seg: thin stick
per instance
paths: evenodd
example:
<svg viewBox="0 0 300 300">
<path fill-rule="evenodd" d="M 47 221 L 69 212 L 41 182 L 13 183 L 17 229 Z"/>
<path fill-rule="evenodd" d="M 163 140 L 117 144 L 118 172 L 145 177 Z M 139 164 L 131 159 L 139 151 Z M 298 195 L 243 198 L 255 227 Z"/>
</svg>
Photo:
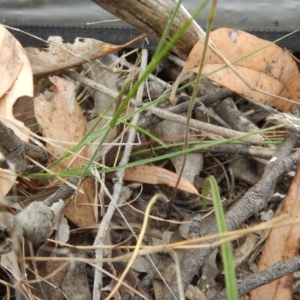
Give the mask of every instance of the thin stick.
<svg viewBox="0 0 300 300">
<path fill-rule="evenodd" d="M 194 129 L 208 132 L 220 135 L 221 136 L 229 138 L 236 137 L 244 135 L 245 137 L 245 133 L 229 129 L 211 124 L 192 119 L 190 121 L 190 128 L 194 128 Z M 168 120 L 182 124 L 187 124 L 187 117 L 182 116 L 171 113 L 165 110 L 160 109 L 156 107 L 149 107 L 147 110 L 151 112 L 157 116 L 163 119 Z M 263 136 L 259 135 L 246 136 L 248 137 L 241 138 L 241 140 L 248 142 L 252 144 L 261 144 L 263 141 Z"/>
<path fill-rule="evenodd" d="M 199 66 L 199 71 L 198 71 L 191 100 L 188 108 L 187 117 L 187 121 L 185 129 L 184 145 L 183 149 L 187 149 L 188 147 L 189 132 L 190 128 L 189 127 L 195 102 L 199 88 L 200 84 L 202 71 L 204 66 L 207 49 L 209 41 L 209 34 L 211 30 L 215 14 L 217 4 L 217 0 L 213 0 L 207 24 L 207 28 L 204 43 L 204 48 L 203 52 Z M 181 179 L 185 166 L 187 158 L 187 153 L 183 153 L 183 159 L 181 169 L 176 184 L 169 202 L 168 211 L 168 217 L 171 217 L 172 208 L 175 197 L 177 193 L 179 183 Z"/>
<path fill-rule="evenodd" d="M 122 190 L 124 173 L 125 173 L 125 168 L 121 168 L 116 173 L 116 182 L 114 186 L 114 190 L 111 201 L 107 210 L 99 227 L 97 235 L 94 242 L 94 246 L 104 245 L 106 240 L 107 234 L 109 229 L 109 225 L 119 201 Z M 135 124 L 136 126 L 139 120 L 140 114 L 136 113 L 133 117 L 131 122 L 134 126 L 129 128 L 129 133 L 127 143 L 124 150 L 122 158 L 120 162 L 120 166 L 128 163 L 131 153 L 136 134 Z M 100 299 L 100 287 L 102 283 L 102 274 L 100 270 L 102 266 L 102 262 L 97 264 L 100 268 L 95 270 L 94 284 L 93 289 L 93 299 L 96 300 Z M 140 76 L 143 74 L 147 64 L 148 53 L 147 50 L 143 50 L 142 53 L 141 69 Z M 142 97 L 145 84 L 144 81 L 139 87 L 137 95 L 137 103 L 142 103 L 142 98 L 138 99 L 138 97 Z M 103 250 L 96 250 L 95 252 L 96 258 L 103 258 Z"/>
</svg>

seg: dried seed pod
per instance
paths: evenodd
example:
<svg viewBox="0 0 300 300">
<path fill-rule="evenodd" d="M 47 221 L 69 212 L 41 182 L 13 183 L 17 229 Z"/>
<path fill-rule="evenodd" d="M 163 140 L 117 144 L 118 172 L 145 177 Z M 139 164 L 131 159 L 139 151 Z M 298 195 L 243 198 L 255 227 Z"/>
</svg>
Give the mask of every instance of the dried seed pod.
<svg viewBox="0 0 300 300">
<path fill-rule="evenodd" d="M 42 202 L 33 202 L 17 215 L 16 217 L 23 230 L 24 237 L 28 238 L 31 242 L 36 243 L 40 243 L 45 241 L 49 237 L 50 237 L 54 229 L 54 214 L 52 210 L 48 206 Z"/>
</svg>

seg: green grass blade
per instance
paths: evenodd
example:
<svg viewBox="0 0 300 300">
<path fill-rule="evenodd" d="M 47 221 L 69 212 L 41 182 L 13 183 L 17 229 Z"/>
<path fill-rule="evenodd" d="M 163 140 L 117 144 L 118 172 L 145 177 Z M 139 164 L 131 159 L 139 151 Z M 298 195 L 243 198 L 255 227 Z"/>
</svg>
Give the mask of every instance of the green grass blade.
<svg viewBox="0 0 300 300">
<path fill-rule="evenodd" d="M 150 163 L 152 163 L 173 157 L 179 155 L 186 153 L 194 152 L 218 145 L 233 143 L 240 143 L 245 144 L 245 142 L 239 140 L 241 139 L 254 134 L 267 132 L 281 128 L 287 124 L 281 124 L 249 133 L 246 133 L 240 136 L 232 138 L 215 141 L 206 141 L 196 145 L 187 149 L 180 150 L 172 152 L 162 155 L 154 157 L 147 158 L 142 160 L 131 162 L 125 165 L 121 166 L 111 167 L 104 169 L 100 164 L 94 163 L 94 166 L 99 169 L 99 173 L 106 173 L 112 171 L 116 171 L 121 168 L 125 168 Z M 31 179 L 46 179 L 53 178 L 57 176 L 66 177 L 74 177 L 78 178 L 82 174 L 83 168 L 78 168 L 74 169 L 68 170 L 58 173 L 60 174 L 46 174 L 42 172 L 30 174 L 26 175 L 26 178 Z M 174 146 L 178 146 L 178 144 L 172 144 L 168 147 Z"/>
<path fill-rule="evenodd" d="M 237 287 L 236 276 L 234 266 L 233 255 L 231 249 L 231 244 L 228 242 L 221 244 L 221 251 L 223 264 L 224 268 L 226 288 L 227 299 L 234 300 L 238 300 L 238 292 Z M 214 207 L 218 230 L 219 234 L 228 232 L 224 213 L 217 183 L 214 177 L 211 174 L 206 180 L 210 184 Z"/>
<path fill-rule="evenodd" d="M 182 35 L 192 23 L 193 19 L 189 19 L 184 22 L 181 28 L 177 31 L 167 44 L 154 56 L 143 74 L 140 77 L 129 92 L 125 98 L 122 102 L 119 108 L 110 123 L 110 128 L 114 128 L 121 114 L 122 113 L 132 97 L 134 96 L 142 82 L 144 82 L 150 73 L 152 73 L 160 62 L 172 48 Z M 204 8 L 209 1 L 210 0 L 205 0 L 195 11 L 193 15 L 198 15 Z M 174 10 L 171 17 L 177 12 Z"/>
<path fill-rule="evenodd" d="M 154 56 L 155 57 L 156 57 L 163 47 L 167 40 L 167 37 L 173 24 L 175 18 L 177 13 L 180 8 L 180 7 L 182 0 L 178 0 L 173 12 L 171 16 L 171 17 L 167 23 L 167 26 L 166 26 L 161 38 L 160 39 L 155 51 Z"/>
<path fill-rule="evenodd" d="M 59 158 L 53 162 L 49 168 L 75 152 L 79 150 L 93 140 L 105 133 L 109 126 L 104 127 L 100 130 L 93 132 L 97 124 L 95 126 L 89 130 L 85 136 L 84 136 L 80 142 L 67 151 Z M 261 48 L 260 48 L 233 61 L 230 63 L 234 64 L 239 61 L 250 55 L 259 51 L 271 45 L 276 43 L 281 40 L 288 37 L 294 33 L 294 31 L 268 44 Z M 148 108 L 148 107 L 156 104 L 170 96 L 170 94 L 166 94 L 152 102 L 148 106 L 144 106 L 137 111 L 141 112 Z M 136 111 L 125 116 L 118 120 L 118 124 L 132 117 Z M 227 67 L 224 63 L 225 65 L 216 70 L 212 72 L 201 77 L 201 79 L 213 74 L 214 73 Z M 195 84 L 195 80 L 177 89 L 178 91 L 185 90 L 189 85 Z M 200 6 L 207 4 L 207 1 Z M 98 121 L 99 121 L 103 118 L 101 116 Z"/>
</svg>

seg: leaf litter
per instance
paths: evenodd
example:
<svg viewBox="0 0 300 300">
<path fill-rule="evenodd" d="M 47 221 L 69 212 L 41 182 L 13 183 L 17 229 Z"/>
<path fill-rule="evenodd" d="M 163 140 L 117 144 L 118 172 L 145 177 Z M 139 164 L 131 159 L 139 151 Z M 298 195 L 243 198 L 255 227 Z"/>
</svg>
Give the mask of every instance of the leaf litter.
<svg viewBox="0 0 300 300">
<path fill-rule="evenodd" d="M 33 271 L 28 279 L 38 279 L 56 274 L 49 282 L 60 289 L 55 289 L 45 282 L 34 285 L 34 290 L 24 278 L 20 290 L 29 297 L 46 295 L 51 299 L 66 296 L 71 299 L 81 294 L 86 299 L 92 299 L 92 267 L 94 252 L 92 247 L 96 232 L 107 211 L 117 178 L 115 173 L 107 172 L 118 164 L 128 137 L 128 124 L 121 122 L 105 141 L 92 167 L 99 171 L 98 175 L 69 182 L 68 177 L 79 177 L 95 149 L 127 90 L 118 98 L 113 97 L 111 91 L 118 92 L 138 69 L 139 51 L 120 57 L 107 55 L 130 46 L 131 42 L 121 46 L 115 46 L 91 39 L 78 39 L 72 44 L 66 44 L 58 37 L 51 38 L 47 49 L 26 49 L 31 67 L 22 48 L 1 25 L 0 29 L 1 61 L 0 74 L 3 83 L 1 87 L 1 121 L 13 127 L 27 142 L 29 136 L 45 145 L 50 157 L 42 172 L 50 177 L 21 177 L 8 173 L 10 184 L 5 188 L 4 176 L 1 176 L 3 207 L 19 220 L 21 215 L 32 213 L 27 199 L 34 199 L 33 203 L 46 199 L 54 189 L 57 194 L 62 187 L 75 188 L 72 182 L 79 183 L 75 193 L 65 201 L 65 207 L 59 213 L 65 215 L 74 231 L 70 231 L 63 216 L 61 226 L 66 232 L 63 243 L 54 231 L 51 240 L 46 241 L 47 233 L 43 238 L 44 244 L 34 242 L 32 251 L 38 264 L 28 262 Z M 105 250 L 106 263 L 102 276 L 101 298 L 105 298 L 114 287 L 126 268 L 129 258 L 128 250 L 136 245 L 135 236 L 141 232 L 144 218 L 149 218 L 141 249 L 142 256 L 136 259 L 114 298 L 132 297 L 136 294 L 145 299 L 163 299 L 166 294 L 164 280 L 172 286 L 177 266 L 172 243 L 196 239 L 209 233 L 215 222 L 210 198 L 205 205 L 201 195 L 204 179 L 212 173 L 217 180 L 226 211 L 230 212 L 232 203 L 240 201 L 252 185 L 260 184 L 261 168 L 268 168 L 268 159 L 275 148 L 272 143 L 279 144 L 292 133 L 273 130 L 264 134 L 264 148 L 243 143 L 223 143 L 223 138 L 197 128 L 190 130 L 190 147 L 217 142 L 210 148 L 196 148 L 188 159 L 186 172 L 179 182 L 177 196 L 169 219 L 167 206 L 179 174 L 184 127 L 173 121 L 162 120 L 157 124 L 150 120 L 156 117 L 149 113 L 142 113 L 139 125 L 143 128 L 145 119 L 150 118 L 149 125 L 144 128 L 150 135 L 140 132 L 134 142 L 130 162 L 137 165 L 125 169 L 123 196 L 106 233 L 107 246 L 115 245 Z M 217 85 L 202 82 L 198 97 L 199 101 L 221 89 L 218 85 L 233 91 L 231 97 L 237 107 L 237 114 L 221 123 L 241 133 L 268 126 L 266 105 L 288 113 L 293 106 L 297 108 L 300 95 L 298 66 L 288 52 L 275 45 L 238 30 L 222 28 L 212 32 L 210 38 L 227 59 L 234 63 L 231 69 L 210 49 L 202 72 Z M 267 239 L 260 260 L 259 256 L 264 240 L 262 232 L 240 237 L 233 243 L 236 265 L 242 278 L 270 266 L 284 258 L 292 258 L 298 254 L 297 224 L 272 229 Z M 204 42 L 198 41 L 188 57 L 181 72 L 172 59 L 165 58 L 169 68 L 152 75 L 152 81 L 164 87 L 160 96 L 169 88 L 168 82 L 174 82 L 171 98 L 173 105 L 186 101 L 192 93 L 189 86 L 175 96 L 176 90 L 182 80 L 191 80 L 201 57 Z M 201 276 L 197 278 L 198 284 L 189 284 L 186 294 L 187 299 L 213 299 L 223 290 L 222 269 L 218 261 L 217 248 L 201 267 Z M 269 211 L 297 220 L 297 196 L 299 175 L 297 170 L 293 180 L 285 173 L 277 183 L 275 189 L 286 196 L 282 209 L 274 192 L 270 191 L 269 202 L 264 205 L 262 213 Z M 38 131 L 30 133 L 12 114 L 14 104 L 21 95 L 33 96 L 31 68 L 35 76 L 34 116 L 38 124 Z M 297 285 L 297 278 L 291 274 L 250 293 L 250 298 L 287 298 L 298 291 L 292 289 L 293 279 Z M 10 234 L 2 240 L 11 246 L 9 254 L 12 258 L 3 257 L 1 264 L 15 279 L 7 285 L 21 280 L 25 261 L 19 251 L 21 242 Z M 208 103 L 204 101 L 194 109 L 194 118 L 215 126 L 223 115 L 216 106 L 223 99 L 215 99 Z M 110 93 L 85 83 L 73 80 L 66 69 L 108 87 Z M 253 227 L 259 222 L 259 215 L 254 214 L 234 228 Z M 26 239 L 36 241 L 30 235 L 37 227 L 28 228 L 16 221 Z M 150 216 L 144 215 L 148 203 L 155 194 L 161 194 L 150 212 Z M 159 97 L 150 89 L 142 95 L 144 104 Z M 160 110 L 171 110 L 172 106 L 167 97 L 156 105 Z M 165 149 L 151 140 L 151 133 L 168 144 Z M 239 166 L 244 174 L 252 174 L 254 180 L 248 180 L 233 169 Z M 134 112 L 135 98 L 124 112 L 123 117 Z M 231 124 L 244 115 L 250 124 Z M 89 138 L 85 136 L 95 122 L 100 124 Z M 9 201 L 20 202 L 20 207 L 12 211 Z M 71 153 L 73 147 L 84 140 L 87 144 Z M 290 150 L 296 145 L 298 137 L 295 132 Z M 75 258 L 75 267 L 68 268 L 68 262 L 72 263 L 70 256 Z M 181 264 L 183 273 L 194 267 Z M 286 246 L 274 251 L 274 243 Z M 8 224 L 1 222 L 2 230 L 8 230 Z M 140 183 L 135 189 L 128 181 Z M 259 106 L 249 98 L 266 106 Z M 180 257 L 184 250 L 176 250 Z M 179 152 L 177 156 L 170 155 L 175 151 Z M 198 276 L 199 270 L 192 276 Z M 73 281 L 77 277 L 76 287 Z"/>
</svg>

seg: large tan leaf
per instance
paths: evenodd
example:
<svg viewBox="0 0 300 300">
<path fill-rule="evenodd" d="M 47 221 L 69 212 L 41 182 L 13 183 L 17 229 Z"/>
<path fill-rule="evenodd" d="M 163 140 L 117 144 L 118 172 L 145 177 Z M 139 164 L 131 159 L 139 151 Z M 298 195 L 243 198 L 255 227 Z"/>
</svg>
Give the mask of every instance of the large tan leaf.
<svg viewBox="0 0 300 300">
<path fill-rule="evenodd" d="M 0 83 L 1 81 L 0 90 L 0 97 L 4 95 L 14 83 L 23 66 L 24 62 L 22 57 L 20 57 L 20 49 L 21 47 L 18 41 L 2 26 L 0 26 Z"/>
<path fill-rule="evenodd" d="M 76 101 L 75 94 L 75 84 L 55 76 L 50 78 L 51 82 L 57 87 L 57 93 L 52 101 L 47 101 L 43 95 L 40 95 L 34 99 L 35 112 L 37 120 L 43 131 L 44 136 L 52 140 L 47 145 L 47 147 L 54 158 L 58 158 L 75 144 L 81 140 L 86 131 L 86 120 L 79 105 Z M 95 188 L 93 178 L 85 179 L 80 187 L 85 194 L 78 193 L 74 199 L 70 203 L 66 212 L 66 216 L 79 227 L 87 226 L 95 223 L 96 221 L 93 208 Z M 72 155 L 50 169 L 54 172 L 61 172 L 69 167 L 73 168 L 80 167 L 86 160 L 83 158 L 87 157 L 87 148 L 79 153 L 80 156 Z"/>
<path fill-rule="evenodd" d="M 160 167 L 147 165 L 134 166 L 136 167 L 126 168 L 124 176 L 124 180 L 133 181 L 142 183 L 153 184 L 153 185 L 162 184 L 167 185 L 174 188 L 178 179 L 178 175 L 177 174 Z M 188 192 L 200 196 L 197 190 L 192 183 L 185 178 L 181 177 L 179 182 L 178 189 L 183 190 Z M 112 177 L 112 173 L 107 175 L 108 178 Z"/>
<path fill-rule="evenodd" d="M 299 106 L 300 98 L 300 75 L 296 63 L 289 53 L 278 46 L 274 44 L 270 45 L 270 42 L 256 37 L 243 31 L 225 28 L 221 28 L 212 32 L 210 37 L 215 45 L 231 63 L 245 56 L 248 56 L 233 64 L 240 77 L 225 64 L 223 60 L 210 49 L 208 49 L 203 73 L 206 75 L 211 74 L 208 78 L 223 86 L 237 93 L 255 100 L 261 103 L 275 107 L 283 111 L 287 112 L 292 105 Z M 203 50 L 203 41 L 198 41 L 192 50 L 187 60 L 183 70 L 181 76 L 185 75 L 189 72 L 198 72 L 198 66 Z M 292 102 L 285 101 L 277 97 L 278 96 L 292 100 Z M 250 55 L 249 54 L 268 45 L 270 46 Z M 212 74 L 211 73 L 225 66 L 225 68 Z M 267 93 L 256 92 L 256 90 L 262 91 Z M 250 87 L 250 89 L 245 83 L 246 81 Z M 244 83 L 240 76 L 244 79 Z M 270 94 L 277 96 L 271 96 Z"/>
<path fill-rule="evenodd" d="M 21 45 L 19 43 L 4 27 L 0 26 L 0 79 L 1 83 L 0 88 L 0 111 L 1 121 L 6 125 L 12 128 L 17 135 L 24 141 L 28 141 L 28 137 L 29 136 L 17 128 L 24 128 L 24 124 L 13 117 L 13 106 L 17 99 L 22 96 L 33 96 L 33 83 L 31 67 L 25 52 Z M 11 188 L 16 178 L 16 177 L 9 174 L 9 176 L 7 171 L 0 169 L 0 177 L 1 181 L 0 188 L 0 196 L 5 196 Z"/>
<path fill-rule="evenodd" d="M 38 50 L 35 48 L 27 48 L 27 54 L 32 66 L 34 76 L 35 75 L 43 75 L 55 72 L 67 68 L 69 68 L 80 65 L 88 61 L 100 58 L 114 52 L 116 52 L 136 42 L 136 41 L 145 37 L 145 35 L 143 35 L 123 45 L 114 45 L 102 42 L 98 40 L 89 38 L 77 38 L 73 44 L 67 43 L 63 43 L 62 37 L 51 37 L 48 39 L 49 43 L 49 48 Z"/>
<path fill-rule="evenodd" d="M 300 225 L 294 225 L 292 226 L 280 227 L 272 229 L 265 244 L 258 266 L 259 271 L 269 267 L 282 260 L 292 258 L 298 254 L 299 248 L 299 237 Z M 286 299 L 292 299 L 293 289 L 293 274 L 283 277 L 257 289 L 251 292 L 251 299 L 277 300 Z M 300 203 L 299 199 L 300 189 L 300 165 L 299 163 L 298 168 L 285 199 L 279 216 L 285 216 L 296 221 L 299 221 L 300 215 Z"/>
</svg>

